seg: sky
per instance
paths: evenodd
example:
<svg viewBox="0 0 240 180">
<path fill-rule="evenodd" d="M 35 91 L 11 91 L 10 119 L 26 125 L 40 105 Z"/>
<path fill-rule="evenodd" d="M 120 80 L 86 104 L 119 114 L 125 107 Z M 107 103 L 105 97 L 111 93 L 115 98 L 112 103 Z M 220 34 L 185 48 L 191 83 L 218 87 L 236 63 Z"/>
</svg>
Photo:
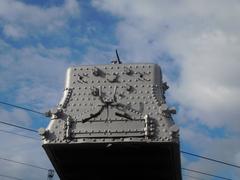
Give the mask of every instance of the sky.
<svg viewBox="0 0 240 180">
<path fill-rule="evenodd" d="M 28 107 L 43 112 L 53 107 L 59 102 L 63 92 L 66 69 L 71 65 L 94 64 L 109 64 L 115 57 L 115 49 L 118 49 L 121 60 L 125 63 L 156 63 L 161 66 L 163 74 L 163 80 L 168 82 L 170 88 L 167 93 L 167 101 L 170 106 L 175 106 L 178 113 L 173 117 L 180 130 L 181 149 L 190 152 L 211 157 L 220 160 L 240 165 L 240 79 L 240 0 L 203 0 L 199 1 L 189 0 L 173 0 L 169 1 L 159 0 L 115 0 L 94 0 L 90 1 L 64 0 L 50 0 L 46 1 L 34 0 L 0 0 L 0 101 L 3 101 Z M 38 140 L 8 134 L 0 131 L 0 156 L 37 165 L 48 168 L 53 168 L 42 148 L 38 135 L 33 133 L 6 126 L 0 124 L 0 130 L 7 130 L 34 137 Z M 0 105 L 0 120 L 36 129 L 47 126 L 49 119 L 24 111 Z M 183 155 L 181 166 L 230 178 L 237 180 L 240 175 L 239 169 Z M 48 172 L 0 160 L 0 174 L 10 175 L 26 180 L 45 180 Z M 183 174 L 194 176 L 206 180 L 216 180 L 213 178 L 183 171 Z M 190 177 L 183 176 L 183 180 L 191 180 Z M 57 175 L 53 179 L 58 180 Z"/>
</svg>

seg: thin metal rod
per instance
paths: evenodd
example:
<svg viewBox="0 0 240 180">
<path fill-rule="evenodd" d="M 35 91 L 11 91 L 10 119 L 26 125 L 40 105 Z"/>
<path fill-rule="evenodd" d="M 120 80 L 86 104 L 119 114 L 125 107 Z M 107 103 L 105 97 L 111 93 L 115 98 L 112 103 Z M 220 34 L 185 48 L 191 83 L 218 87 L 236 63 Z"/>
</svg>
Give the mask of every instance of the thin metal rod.
<svg viewBox="0 0 240 180">
<path fill-rule="evenodd" d="M 236 164 L 229 163 L 222 161 L 211 158 L 204 156 L 191 153 L 185 151 L 181 151 L 181 153 L 193 156 L 204 159 L 215 162 L 223 164 L 237 168 L 240 168 L 240 166 L 238 165 L 234 165 Z"/>
<path fill-rule="evenodd" d="M 2 121 L 0 121 L 0 123 L 10 126 L 15 127 L 26 130 L 31 131 L 37 133 L 39 132 L 37 130 L 28 128 L 21 126 L 9 123 Z"/>
<path fill-rule="evenodd" d="M 31 167 L 39 169 L 46 170 L 48 171 L 49 169 L 42 167 L 32 164 L 18 161 L 13 160 L 6 158 L 0 157 L 0 160 L 7 161 L 12 163 L 19 164 Z"/>
<path fill-rule="evenodd" d="M 200 180 L 204 180 L 204 179 L 193 176 L 192 175 L 182 174 L 182 176 L 189 177 L 193 179 Z"/>
<path fill-rule="evenodd" d="M 188 171 L 201 174 L 213 177 L 226 180 L 232 180 L 232 179 L 220 176 L 208 173 L 207 173 L 200 171 L 191 169 L 183 168 L 181 169 L 187 171 Z"/>
<path fill-rule="evenodd" d="M 0 132 L 7 133 L 7 134 L 11 134 L 22 137 L 31 139 L 36 140 L 40 140 L 40 139 L 33 137 L 21 134 L 16 133 L 11 131 L 0 129 Z"/>
<path fill-rule="evenodd" d="M 1 104 L 14 107 L 20 109 L 28 111 L 35 113 L 40 114 L 45 116 L 45 113 L 44 113 L 34 110 L 27 108 L 12 104 L 1 101 L 0 100 L 0 104 Z"/>
<path fill-rule="evenodd" d="M 19 180 L 24 180 L 16 177 L 15 177 L 7 175 L 1 174 L 0 173 L 0 177 L 2 177 L 10 179 Z"/>
<path fill-rule="evenodd" d="M 118 64 L 122 64 L 122 62 L 120 60 L 117 49 L 116 48 L 116 53 Z"/>
</svg>

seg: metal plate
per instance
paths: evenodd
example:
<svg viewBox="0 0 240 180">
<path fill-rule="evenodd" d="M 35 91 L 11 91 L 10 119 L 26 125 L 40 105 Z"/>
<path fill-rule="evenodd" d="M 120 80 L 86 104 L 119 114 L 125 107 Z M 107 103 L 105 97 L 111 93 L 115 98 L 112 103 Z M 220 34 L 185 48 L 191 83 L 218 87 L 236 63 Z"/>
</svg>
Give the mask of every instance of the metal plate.
<svg viewBox="0 0 240 180">
<path fill-rule="evenodd" d="M 144 137 L 145 133 L 145 122 L 143 118 L 143 120 L 123 121 L 124 120 L 104 121 L 97 121 L 82 123 L 76 123 L 74 128 L 72 129 L 76 129 L 78 130 L 71 133 L 73 138 L 95 137 L 105 137 L 109 138 L 116 137 Z"/>
</svg>

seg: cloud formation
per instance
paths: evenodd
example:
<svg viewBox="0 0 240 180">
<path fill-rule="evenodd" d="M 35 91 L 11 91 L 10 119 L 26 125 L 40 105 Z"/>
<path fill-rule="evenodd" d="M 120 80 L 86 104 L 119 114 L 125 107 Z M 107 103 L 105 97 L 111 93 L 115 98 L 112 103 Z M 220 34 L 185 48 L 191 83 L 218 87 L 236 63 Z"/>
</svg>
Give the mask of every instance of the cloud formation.
<svg viewBox="0 0 240 180">
<path fill-rule="evenodd" d="M 61 5 L 57 6 L 43 7 L 36 5 L 27 4 L 21 1 L 9 0 L 0 1 L 0 23 L 2 32 L 0 42 L 0 77 L 0 86 L 1 100 L 31 108 L 43 112 L 56 105 L 60 98 L 63 88 L 66 69 L 72 64 L 72 56 L 73 50 L 63 44 L 61 46 L 57 45 L 50 46 L 46 43 L 46 39 L 40 39 L 42 35 L 46 36 L 64 32 L 69 26 L 69 21 L 79 15 L 80 10 L 77 1 L 73 0 L 67 0 Z M 0 138 L 5 143 L 0 149 L 0 157 L 4 157 L 15 160 L 34 164 L 48 168 L 53 168 L 41 146 L 41 142 L 5 133 L 1 131 Z M 6 106 L 1 106 L 0 112 L 1 120 L 7 122 L 32 128 L 38 128 L 47 123 L 40 118 L 21 110 L 9 108 Z M 22 165 L 1 161 L 1 174 L 11 175 L 17 177 L 30 180 L 35 179 L 47 179 L 47 171 L 26 167 Z M 0 129 L 38 138 L 38 135 L 20 130 L 16 128 L 11 128 L 1 124 Z M 56 174 L 54 179 L 58 179 Z M 30 39 L 25 42 L 24 39 Z"/>
<path fill-rule="evenodd" d="M 240 132 L 239 110 L 240 102 L 240 85 L 239 81 L 240 73 L 240 55 L 239 51 L 240 41 L 240 25 L 239 21 L 240 13 L 240 2 L 235 0 L 229 1 L 190 1 L 186 0 L 180 1 L 118 1 L 103 0 L 99 1 L 93 1 L 93 6 L 120 18 L 116 34 L 119 40 L 119 45 L 126 57 L 132 61 L 150 61 L 159 63 L 162 66 L 165 79 L 170 83 L 170 90 L 167 98 L 174 104 L 178 104 L 179 113 L 176 118 L 177 123 L 184 127 L 182 129 L 183 143 L 187 143 L 200 153 L 210 154 L 215 157 L 240 164 L 240 161 L 236 162 L 238 158 L 240 145 L 236 142 Z M 198 161 L 194 164 L 200 164 L 201 168 L 207 169 L 207 165 L 201 161 Z M 188 129 L 194 134 L 199 134 L 204 137 L 189 136 Z M 220 138 L 208 137 L 211 132 L 215 132 L 215 136 Z M 203 147 L 198 149 L 200 140 Z M 229 150 L 230 145 L 235 147 Z M 238 177 L 236 171 L 234 177 Z M 216 166 L 214 171 L 218 172 Z M 189 165 L 193 166 L 194 162 Z"/>
<path fill-rule="evenodd" d="M 118 2 L 104 0 L 92 2 L 94 6 L 103 10 L 110 12 L 123 18 L 119 23 L 117 33 L 120 43 L 121 48 L 125 50 L 129 59 L 152 61 L 162 63 L 161 57 L 166 53 L 173 58 L 168 60 L 169 66 L 177 66 L 180 70 L 179 77 L 173 82 L 174 88 L 173 98 L 184 107 L 197 111 L 199 117 L 203 123 L 211 127 L 228 126 L 233 129 L 236 124 L 238 115 L 237 108 L 240 102 L 239 95 L 239 90 L 240 86 L 238 78 L 240 75 L 240 63 L 239 59 L 240 55 L 238 48 L 240 44 L 239 38 L 240 36 L 239 32 L 240 24 L 237 19 L 240 15 L 239 9 L 240 5 L 238 1 L 232 1 L 232 3 L 227 3 L 216 1 L 212 2 L 202 1 L 197 3 L 188 1 L 175 2 L 152 1 L 148 2 L 144 1 L 122 1 Z M 229 121 L 233 123 L 226 123 Z"/>
<path fill-rule="evenodd" d="M 76 0 L 65 0 L 62 4 L 42 6 L 15 0 L 1 0 L 0 5 L 0 25 L 1 29 L 0 50 L 0 90 L 3 99 L 43 111 L 55 105 L 59 101 L 63 87 L 65 70 L 69 66 L 75 63 L 93 64 L 100 63 L 109 63 L 113 56 L 113 49 L 118 48 L 122 61 L 129 62 L 154 62 L 160 64 L 163 70 L 164 78 L 171 85 L 168 94 L 168 102 L 178 105 L 178 113 L 174 120 L 181 126 L 181 135 L 183 146 L 187 145 L 195 152 L 238 164 L 240 164 L 240 146 L 238 142 L 240 131 L 239 115 L 240 97 L 240 84 L 238 79 L 240 75 L 240 55 L 239 51 L 240 41 L 240 25 L 239 21 L 240 13 L 240 3 L 236 0 L 191 1 L 187 0 L 177 1 L 156 1 L 152 0 L 146 1 L 142 0 L 130 1 L 92 0 L 92 7 Z M 48 166 L 49 162 L 42 150 L 39 142 L 28 141 L 12 136 L 1 150 L 2 154 L 20 160 Z M 236 171 L 225 168 L 200 160 L 193 160 L 183 156 L 183 162 L 184 166 L 201 170 L 230 175 L 236 178 L 240 176 Z M 10 122 L 22 119 L 21 125 L 32 126 L 32 116 L 17 110 L 1 109 L 0 116 Z M 27 169 L 14 165 L 15 175 L 24 175 Z M 1 168 L 8 175 L 7 164 Z M 46 176 L 36 172 L 41 180 Z M 106 22 L 100 22 L 110 16 L 115 18 L 111 18 Z M 1 140 L 10 136 L 1 134 Z M 83 12 L 82 4 L 85 9 L 85 15 Z M 78 18 L 84 14 L 85 18 Z M 25 177 L 31 179 L 34 177 Z"/>
<path fill-rule="evenodd" d="M 14 0 L 2 0 L 0 3 L 0 21 L 3 26 L 3 33 L 8 37 L 15 39 L 23 38 L 24 37 L 35 36 L 36 33 L 44 34 L 45 33 L 56 32 L 65 26 L 69 18 L 79 15 L 79 8 L 78 4 L 76 0 L 66 0 L 63 5 L 59 6 L 45 7 L 38 7 L 40 6 L 26 4 L 20 1 Z"/>
<path fill-rule="evenodd" d="M 64 82 L 64 77 L 65 71 L 70 64 L 70 59 L 71 51 L 67 48 L 56 48 L 48 49 L 41 45 L 34 47 L 30 46 L 18 49 L 11 46 L 6 43 L 1 42 L 0 45 L 0 51 L 3 51 L 0 55 L 0 69 L 1 67 L 0 75 L 5 78 L 1 78 L 0 83 L 1 86 L 0 91 L 3 92 L 7 91 L 11 91 L 16 94 L 16 99 L 11 99 L 21 104 L 35 103 L 35 108 L 42 108 L 51 105 L 55 104 L 59 97 L 58 92 L 62 90 Z"/>
</svg>

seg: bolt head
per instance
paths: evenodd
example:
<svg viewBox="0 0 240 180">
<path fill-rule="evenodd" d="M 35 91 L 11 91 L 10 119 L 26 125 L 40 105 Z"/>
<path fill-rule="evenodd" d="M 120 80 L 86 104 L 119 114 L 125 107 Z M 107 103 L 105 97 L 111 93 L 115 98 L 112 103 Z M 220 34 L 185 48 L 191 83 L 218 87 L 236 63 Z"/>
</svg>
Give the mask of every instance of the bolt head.
<svg viewBox="0 0 240 180">
<path fill-rule="evenodd" d="M 43 136 L 46 135 L 46 129 L 44 128 L 40 128 L 38 131 L 39 135 Z"/>
</svg>

